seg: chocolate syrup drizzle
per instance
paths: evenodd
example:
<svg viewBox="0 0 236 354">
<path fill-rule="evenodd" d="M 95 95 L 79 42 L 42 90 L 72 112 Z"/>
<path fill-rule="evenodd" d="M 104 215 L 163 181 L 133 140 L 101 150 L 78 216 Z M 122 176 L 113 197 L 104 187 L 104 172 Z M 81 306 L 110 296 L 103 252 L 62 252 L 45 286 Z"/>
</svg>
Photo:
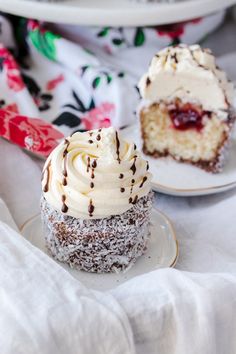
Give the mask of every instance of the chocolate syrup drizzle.
<svg viewBox="0 0 236 354">
<path fill-rule="evenodd" d="M 45 193 L 49 191 L 49 186 L 50 172 L 49 172 L 50 170 L 49 169 L 51 164 L 51 160 L 50 160 L 47 165 L 43 172 L 42 178 L 43 177 L 44 179 L 45 171 L 47 175 L 46 176 L 46 182 L 44 186 L 43 187 L 43 192 Z"/>
<path fill-rule="evenodd" d="M 119 178 L 122 179 L 124 178 L 124 174 L 120 173 Z"/>
<path fill-rule="evenodd" d="M 62 202 L 63 204 L 61 210 L 63 213 L 67 213 L 68 209 L 68 207 L 65 203 L 66 199 L 66 196 L 64 195 L 62 195 Z"/>
<path fill-rule="evenodd" d="M 120 159 L 120 150 L 119 152 L 120 146 L 120 141 L 119 140 L 117 130 L 116 133 L 116 148 L 117 160 L 120 165 L 121 160 Z"/>
<path fill-rule="evenodd" d="M 64 161 L 63 164 L 63 169 L 62 173 L 64 177 L 63 178 L 62 182 L 63 186 L 66 186 L 67 184 L 67 175 L 68 177 L 67 168 L 67 160 L 68 148 L 70 144 L 70 143 L 66 138 L 64 142 L 66 146 L 66 147 L 64 151 L 63 152 L 63 157 Z"/>
<path fill-rule="evenodd" d="M 140 188 L 142 188 L 145 182 L 147 181 L 147 177 L 145 176 L 144 176 L 142 181 L 139 187 Z"/>
<path fill-rule="evenodd" d="M 134 159 L 134 161 L 131 167 L 130 166 L 130 170 L 132 170 L 133 176 L 135 174 L 136 170 L 136 161 L 137 157 L 135 154 Z"/>
<path fill-rule="evenodd" d="M 96 140 L 99 141 L 101 140 L 101 135 L 99 133 L 96 137 Z"/>
<path fill-rule="evenodd" d="M 125 192 L 125 188 L 121 187 L 120 189 L 121 193 L 124 193 Z"/>
<path fill-rule="evenodd" d="M 87 162 L 87 174 L 89 172 L 90 166 L 90 158 L 88 155 Z"/>
<path fill-rule="evenodd" d="M 131 181 L 131 185 L 130 194 L 132 194 L 133 190 L 133 188 L 135 181 L 133 178 Z"/>
<path fill-rule="evenodd" d="M 146 86 L 148 87 L 151 83 L 151 81 L 149 77 L 147 77 L 146 82 Z"/>
<path fill-rule="evenodd" d="M 90 202 L 88 208 L 89 216 L 92 217 L 93 215 L 94 210 L 95 208 L 92 202 L 92 199 L 90 199 Z"/>
</svg>

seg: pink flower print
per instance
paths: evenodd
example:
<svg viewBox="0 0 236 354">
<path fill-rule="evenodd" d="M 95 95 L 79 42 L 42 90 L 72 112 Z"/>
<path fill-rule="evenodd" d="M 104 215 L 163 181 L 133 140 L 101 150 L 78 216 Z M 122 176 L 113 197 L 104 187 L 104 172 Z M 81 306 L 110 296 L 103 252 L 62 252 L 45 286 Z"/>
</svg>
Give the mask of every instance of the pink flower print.
<svg viewBox="0 0 236 354">
<path fill-rule="evenodd" d="M 112 103 L 107 102 L 103 103 L 99 106 L 85 113 L 81 118 L 83 124 L 86 130 L 96 129 L 105 127 L 109 127 L 111 125 L 112 117 L 114 116 L 115 110 L 115 105 Z"/>
</svg>

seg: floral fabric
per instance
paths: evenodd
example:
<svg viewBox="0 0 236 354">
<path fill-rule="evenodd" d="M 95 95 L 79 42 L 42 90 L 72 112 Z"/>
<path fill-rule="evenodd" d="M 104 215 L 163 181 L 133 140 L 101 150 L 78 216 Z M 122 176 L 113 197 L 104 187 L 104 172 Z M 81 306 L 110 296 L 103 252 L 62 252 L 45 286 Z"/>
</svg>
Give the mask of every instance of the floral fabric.
<svg viewBox="0 0 236 354">
<path fill-rule="evenodd" d="M 198 42 L 209 32 L 216 28 L 223 19 L 224 13 L 219 13 L 207 17 L 173 25 L 142 28 L 113 28 L 109 27 L 99 28 L 92 28 L 69 26 L 51 25 L 21 18 L 1 16 L 0 21 L 1 28 L 0 39 L 0 108 L 19 114 L 37 118 L 42 118 L 54 124 L 66 135 L 78 130 L 85 130 L 112 125 L 116 127 L 123 127 L 129 125 L 136 119 L 135 112 L 139 98 L 137 87 L 138 79 L 146 69 L 151 58 L 158 50 L 168 45 L 182 42 L 191 43 Z"/>
</svg>

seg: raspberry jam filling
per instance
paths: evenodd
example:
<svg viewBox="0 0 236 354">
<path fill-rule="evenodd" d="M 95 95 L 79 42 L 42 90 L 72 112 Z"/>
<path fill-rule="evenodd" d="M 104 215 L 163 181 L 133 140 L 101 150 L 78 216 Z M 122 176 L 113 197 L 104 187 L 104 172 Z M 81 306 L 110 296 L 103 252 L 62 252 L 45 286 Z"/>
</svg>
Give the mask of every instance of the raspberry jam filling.
<svg viewBox="0 0 236 354">
<path fill-rule="evenodd" d="M 204 111 L 195 107 L 195 106 L 188 104 L 181 106 L 176 106 L 176 108 L 170 110 L 169 112 L 171 120 L 172 120 L 173 126 L 175 129 L 184 131 L 190 129 L 194 129 L 200 132 L 204 126 L 203 122 L 203 118 L 206 114 L 209 118 L 209 112 Z"/>
</svg>

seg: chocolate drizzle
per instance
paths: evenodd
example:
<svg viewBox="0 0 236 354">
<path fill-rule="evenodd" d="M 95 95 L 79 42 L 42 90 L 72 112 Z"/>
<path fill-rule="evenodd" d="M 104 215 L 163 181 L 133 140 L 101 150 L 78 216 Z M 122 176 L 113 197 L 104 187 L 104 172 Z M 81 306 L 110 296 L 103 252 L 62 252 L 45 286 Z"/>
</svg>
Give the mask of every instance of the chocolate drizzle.
<svg viewBox="0 0 236 354">
<path fill-rule="evenodd" d="M 91 167 L 92 167 L 91 176 L 92 179 L 96 178 L 95 177 L 94 171 L 97 166 L 97 164 L 96 160 L 93 160 Z"/>
<path fill-rule="evenodd" d="M 130 194 L 132 194 L 133 190 L 133 188 L 135 181 L 133 178 L 131 181 L 131 187 Z"/>
<path fill-rule="evenodd" d="M 93 143 L 93 140 L 89 139 L 91 140 L 88 140 L 88 143 L 91 144 Z"/>
<path fill-rule="evenodd" d="M 99 133 L 96 138 L 97 141 L 100 141 L 101 139 L 101 135 Z"/>
<path fill-rule="evenodd" d="M 146 86 L 148 87 L 151 83 L 151 81 L 149 77 L 147 77 L 146 82 Z"/>
<path fill-rule="evenodd" d="M 68 153 L 68 148 L 70 144 L 70 142 L 66 139 L 65 138 L 64 143 L 66 146 L 65 150 L 63 152 L 63 159 Z"/>
<path fill-rule="evenodd" d="M 136 144 L 134 144 L 134 150 L 138 149 L 137 148 Z"/>
<path fill-rule="evenodd" d="M 89 172 L 90 166 L 90 158 L 88 155 L 87 162 L 87 174 Z"/>
<path fill-rule="evenodd" d="M 121 162 L 120 158 L 120 154 L 119 156 L 120 152 L 119 150 L 120 148 L 120 141 L 119 140 L 117 130 L 116 133 L 116 148 L 117 160 L 119 164 Z"/>
<path fill-rule="evenodd" d="M 137 157 L 135 154 L 134 159 L 134 161 L 131 167 L 130 166 L 130 170 L 132 170 L 133 176 L 135 174 L 136 170 L 136 161 Z"/>
<path fill-rule="evenodd" d="M 95 169 L 97 167 L 97 163 L 96 160 L 93 160 L 92 167 L 93 168 Z"/>
<path fill-rule="evenodd" d="M 94 210 L 95 208 L 93 204 L 92 205 L 92 200 L 91 198 L 89 204 L 88 208 L 89 216 L 92 217 L 93 215 Z"/>
<path fill-rule="evenodd" d="M 66 186 L 67 184 L 67 180 L 65 176 L 62 181 L 63 186 Z"/>
<path fill-rule="evenodd" d="M 148 172 L 149 168 L 149 163 L 147 162 L 146 169 Z"/>
<path fill-rule="evenodd" d="M 121 193 L 125 192 L 125 188 L 121 187 L 120 189 Z"/>
<path fill-rule="evenodd" d="M 124 174 L 120 173 L 119 178 L 122 179 L 124 178 Z"/>
<path fill-rule="evenodd" d="M 92 181 L 90 184 L 90 188 L 94 188 L 94 183 Z"/>
<path fill-rule="evenodd" d="M 65 150 L 63 152 L 63 157 L 64 161 L 63 164 L 63 169 L 62 173 L 64 177 L 63 178 L 62 182 L 63 186 L 66 186 L 67 184 L 67 175 L 68 177 L 67 170 L 67 159 L 68 149 L 70 142 L 66 139 L 65 139 L 64 143 L 66 146 Z"/>
<path fill-rule="evenodd" d="M 171 57 L 175 62 L 177 65 L 178 63 L 177 53 L 174 53 Z"/>
<path fill-rule="evenodd" d="M 68 209 L 68 207 L 65 203 L 66 199 L 66 196 L 64 195 L 62 195 L 62 202 L 63 204 L 61 210 L 63 213 L 67 213 Z"/>
<path fill-rule="evenodd" d="M 49 168 L 50 170 L 51 161 L 49 161 L 46 167 L 43 172 L 43 179 L 46 172 L 46 182 L 44 186 L 43 187 L 43 192 L 45 193 L 49 191 L 49 184 L 50 174 L 49 170 L 50 172 Z"/>
<path fill-rule="evenodd" d="M 137 194 L 134 198 L 133 200 L 131 196 L 129 199 L 129 203 L 132 204 L 136 204 L 138 200 L 138 196 Z"/>
<path fill-rule="evenodd" d="M 147 177 L 145 176 L 144 176 L 142 181 L 139 187 L 140 188 L 142 188 L 145 182 L 147 181 Z"/>
</svg>

